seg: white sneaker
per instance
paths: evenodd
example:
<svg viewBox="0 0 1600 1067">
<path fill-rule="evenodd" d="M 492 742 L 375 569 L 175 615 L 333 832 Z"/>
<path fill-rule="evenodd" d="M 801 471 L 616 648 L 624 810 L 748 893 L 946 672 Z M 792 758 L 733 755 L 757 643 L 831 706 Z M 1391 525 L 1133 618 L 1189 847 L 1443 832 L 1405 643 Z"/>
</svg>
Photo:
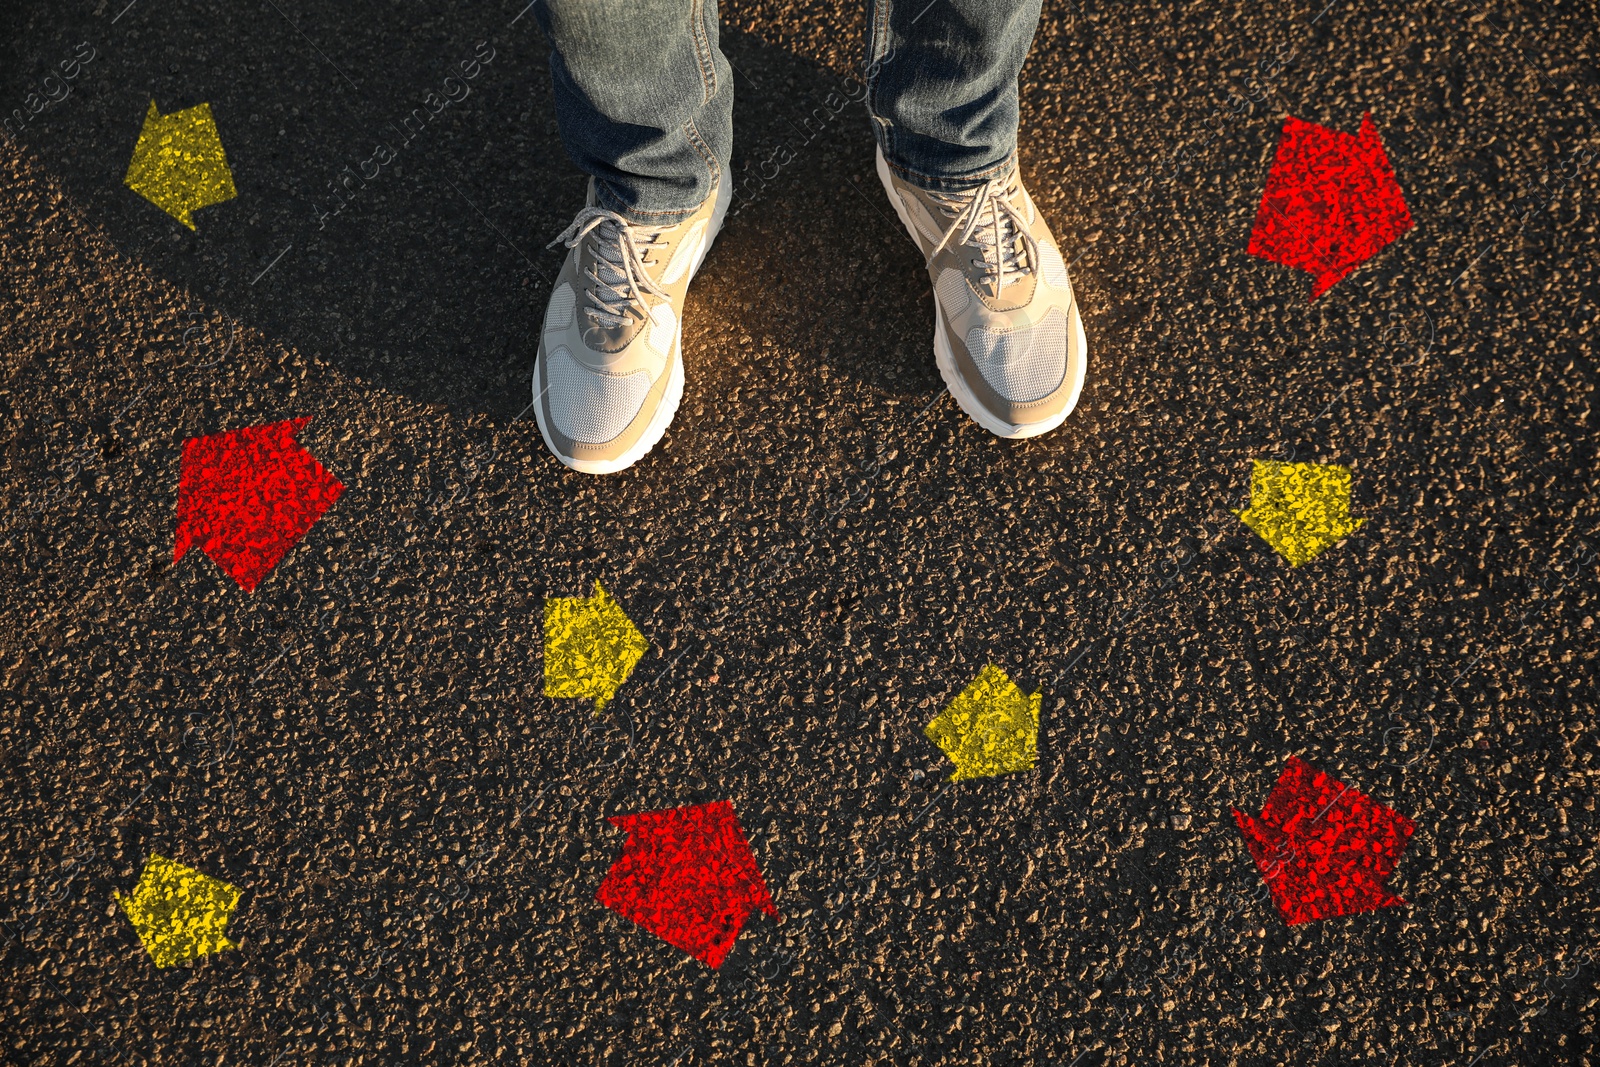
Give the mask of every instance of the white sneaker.
<svg viewBox="0 0 1600 1067">
<path fill-rule="evenodd" d="M 877 172 L 905 228 L 924 255 L 933 283 L 936 307 L 935 356 L 943 380 L 964 411 L 986 429 L 1004 438 L 1026 438 L 1056 429 L 1077 404 L 1087 372 L 1087 343 L 1064 259 L 1047 225 L 1023 187 L 1014 160 L 1008 173 L 966 192 L 949 194 L 925 191 L 902 181 L 891 172 L 880 150 L 877 154 Z"/>
<path fill-rule="evenodd" d="M 731 186 L 724 181 L 693 215 L 674 226 L 641 226 L 597 205 L 591 180 L 587 205 L 552 245 L 564 242 L 570 250 L 548 302 L 533 378 L 536 418 L 544 442 L 563 464 L 589 474 L 613 473 L 631 466 L 659 442 L 679 405 L 685 381 L 681 356 L 681 316 L 686 290 L 720 229 L 731 198 Z"/>
</svg>

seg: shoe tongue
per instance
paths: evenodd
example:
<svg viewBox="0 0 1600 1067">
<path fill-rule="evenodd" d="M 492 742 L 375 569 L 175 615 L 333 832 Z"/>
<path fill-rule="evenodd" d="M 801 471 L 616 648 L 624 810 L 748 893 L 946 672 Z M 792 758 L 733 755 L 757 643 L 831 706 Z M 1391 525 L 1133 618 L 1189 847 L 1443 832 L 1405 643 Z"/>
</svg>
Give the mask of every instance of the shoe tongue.
<svg viewBox="0 0 1600 1067">
<path fill-rule="evenodd" d="M 607 221 L 594 231 L 594 240 L 591 245 L 596 260 L 596 272 L 602 281 L 609 286 L 625 286 L 627 277 L 623 264 L 625 254 L 617 223 Z"/>
<path fill-rule="evenodd" d="M 591 246 L 598 260 L 618 265 L 622 263 L 623 252 L 620 227 L 610 220 L 605 220 L 592 231 Z"/>
<path fill-rule="evenodd" d="M 587 312 L 599 328 L 614 329 L 624 326 L 633 316 L 648 318 L 648 306 L 641 292 L 629 282 L 624 260 L 628 253 L 625 248 L 620 223 L 607 219 L 590 232 L 589 247 L 593 255 L 594 273 L 600 283 L 600 289 L 593 294 L 601 306 L 590 306 Z M 656 245 L 648 244 L 660 228 L 653 227 L 631 227 L 636 249 L 642 257 Z M 633 265 L 636 276 L 647 274 L 651 266 L 636 260 Z"/>
<path fill-rule="evenodd" d="M 987 250 L 994 250 L 998 244 L 1000 256 L 1005 257 L 1006 274 L 1022 277 L 1026 272 L 1022 265 L 1022 256 L 1017 250 L 1019 231 L 1013 218 L 1004 211 L 997 211 L 987 203 L 978 208 L 979 214 L 973 232 L 973 240 Z M 993 264 L 988 257 L 993 253 L 986 251 L 985 264 L 988 273 L 993 273 Z M 1003 193 L 993 194 L 1008 199 L 1015 186 L 1008 186 Z M 972 204 L 969 198 L 965 206 Z"/>
</svg>

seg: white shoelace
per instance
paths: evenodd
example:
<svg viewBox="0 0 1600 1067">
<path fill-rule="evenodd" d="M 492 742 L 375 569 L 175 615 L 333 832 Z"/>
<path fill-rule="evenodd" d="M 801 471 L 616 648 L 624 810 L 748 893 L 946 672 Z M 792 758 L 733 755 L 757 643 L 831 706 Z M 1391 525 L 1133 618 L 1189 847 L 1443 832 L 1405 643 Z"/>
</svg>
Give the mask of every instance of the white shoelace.
<svg viewBox="0 0 1600 1067">
<path fill-rule="evenodd" d="M 561 243 L 571 249 L 589 236 L 594 262 L 585 274 L 595 287 L 585 289 L 590 305 L 585 309 L 600 326 L 612 328 L 624 325 L 629 321 L 627 309 L 643 307 L 645 292 L 668 300 L 670 295 L 657 285 L 646 268 L 649 248 L 659 243 L 660 230 L 638 227 L 647 237 L 642 244 L 636 241 L 634 226 L 617 213 L 598 207 L 585 207 L 575 218 L 568 228 L 547 246 L 552 248 Z"/>
<path fill-rule="evenodd" d="M 967 244 L 977 237 L 984 254 L 984 278 L 995 280 L 994 296 L 998 297 L 1006 282 L 1008 272 L 1017 278 L 1037 268 L 1039 249 L 1038 243 L 1029 232 L 1025 218 L 1010 200 L 1018 191 L 1015 173 L 1008 180 L 992 179 L 972 191 L 956 194 L 929 192 L 928 196 L 953 222 L 930 256 L 939 254 L 959 231 L 959 243 Z M 1022 263 L 1018 247 L 1018 237 L 1027 253 L 1026 266 Z"/>
</svg>

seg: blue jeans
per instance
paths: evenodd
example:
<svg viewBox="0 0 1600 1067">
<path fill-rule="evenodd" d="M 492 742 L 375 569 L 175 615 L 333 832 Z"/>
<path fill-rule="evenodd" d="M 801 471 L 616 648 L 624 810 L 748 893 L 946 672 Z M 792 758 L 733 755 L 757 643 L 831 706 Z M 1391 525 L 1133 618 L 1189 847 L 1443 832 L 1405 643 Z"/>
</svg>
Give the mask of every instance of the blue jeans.
<svg viewBox="0 0 1600 1067">
<path fill-rule="evenodd" d="M 642 224 L 676 223 L 691 214 L 728 175 L 732 144 L 733 71 L 720 49 L 716 0 L 545 0 L 533 6 L 551 48 L 551 67 L 558 123 L 566 149 L 578 167 L 595 179 L 600 204 Z M 879 146 L 896 175 L 921 188 L 955 191 L 977 185 L 1012 166 L 1018 117 L 1018 73 L 1029 50 L 1040 13 L 1041 0 L 869 0 L 869 31 L 863 96 Z"/>
</svg>

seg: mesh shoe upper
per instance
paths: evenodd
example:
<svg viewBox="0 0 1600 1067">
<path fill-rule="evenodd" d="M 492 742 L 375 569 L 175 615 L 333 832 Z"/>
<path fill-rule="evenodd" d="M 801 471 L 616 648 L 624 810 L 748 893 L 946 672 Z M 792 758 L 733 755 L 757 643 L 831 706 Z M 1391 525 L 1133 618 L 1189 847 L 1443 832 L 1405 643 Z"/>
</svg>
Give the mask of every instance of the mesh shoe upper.
<svg viewBox="0 0 1600 1067">
<path fill-rule="evenodd" d="M 935 288 L 950 340 L 963 348 L 985 384 L 1007 403 L 1023 406 L 1041 401 L 1061 386 L 1067 371 L 1067 309 L 1072 299 L 1062 260 L 1045 230 L 1043 242 L 1032 232 L 1037 217 L 1014 172 L 1006 178 L 992 181 L 966 194 L 922 193 L 919 205 L 927 222 L 917 227 L 924 232 L 937 229 L 941 235 L 928 254 L 936 263 L 948 256 L 953 262 L 942 265 Z M 1060 284 L 1041 286 L 1046 250 L 1053 261 L 1050 280 Z"/>
<path fill-rule="evenodd" d="M 637 416 L 650 389 L 650 375 L 642 369 L 628 374 L 616 374 L 594 370 L 577 362 L 567 347 L 559 345 L 545 352 L 549 412 L 556 429 L 574 441 L 585 444 L 602 444 L 616 438 Z"/>
<path fill-rule="evenodd" d="M 965 336 L 968 352 L 985 380 L 1002 396 L 1018 404 L 1029 404 L 1047 397 L 1061 386 L 1067 371 L 1067 318 L 1061 307 L 1051 307 L 1043 319 L 1034 325 L 1007 329 L 994 329 L 975 321 L 968 329 Z"/>
</svg>

